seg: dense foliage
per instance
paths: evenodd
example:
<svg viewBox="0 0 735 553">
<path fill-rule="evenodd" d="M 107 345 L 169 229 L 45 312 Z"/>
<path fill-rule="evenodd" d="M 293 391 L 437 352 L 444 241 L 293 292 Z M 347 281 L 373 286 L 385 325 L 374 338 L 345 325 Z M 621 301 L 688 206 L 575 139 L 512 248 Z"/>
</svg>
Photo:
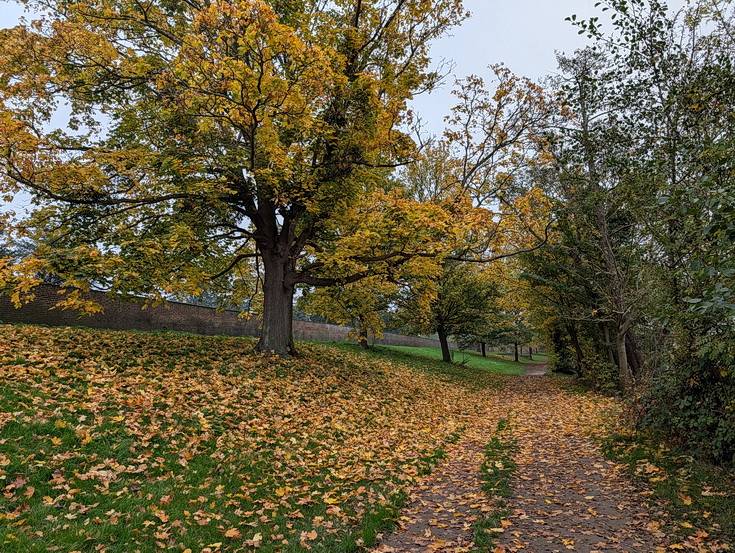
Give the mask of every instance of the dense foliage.
<svg viewBox="0 0 735 553">
<path fill-rule="evenodd" d="M 732 112 L 735 71 L 732 61 L 735 48 L 731 2 L 701 1 L 673 14 L 658 0 L 613 0 L 600 3 L 612 16 L 612 31 L 605 34 L 599 20 L 579 21 L 580 32 L 587 33 L 594 45 L 569 57 L 560 57 L 561 77 L 552 83 L 567 111 L 558 131 L 549 136 L 549 146 L 555 157 L 556 172 L 542 175 L 555 202 L 556 232 L 552 245 L 526 258 L 527 277 L 537 291 L 539 316 L 552 344 L 551 357 L 557 369 L 575 371 L 602 386 L 636 390 L 636 421 L 643 427 L 656 429 L 697 454 L 725 463 L 735 463 L 735 373 L 733 366 L 735 309 L 732 262 L 735 119 Z"/>
<path fill-rule="evenodd" d="M 0 31 L 0 192 L 10 198 L 20 190 L 33 196 L 33 212 L 19 225 L 2 218 L 12 233 L 34 236 L 43 247 L 10 270 L 0 264 L 0 283 L 11 289 L 19 303 L 40 271 L 55 272 L 70 289 L 66 305 L 85 308 L 73 287 L 97 286 L 124 294 L 142 294 L 154 299 L 216 289 L 225 303 L 257 305 L 264 321 L 259 349 L 293 354 L 291 323 L 294 287 L 352 281 L 403 263 L 416 253 L 433 251 L 451 213 L 434 204 L 425 208 L 402 195 L 386 177 L 387 169 L 411 158 L 414 145 L 407 134 L 407 102 L 414 93 L 434 86 L 439 75 L 429 67 L 429 43 L 465 17 L 460 0 L 421 1 L 275 2 L 118 1 L 101 2 L 27 1 L 29 7 L 43 15 L 39 20 Z"/>
</svg>

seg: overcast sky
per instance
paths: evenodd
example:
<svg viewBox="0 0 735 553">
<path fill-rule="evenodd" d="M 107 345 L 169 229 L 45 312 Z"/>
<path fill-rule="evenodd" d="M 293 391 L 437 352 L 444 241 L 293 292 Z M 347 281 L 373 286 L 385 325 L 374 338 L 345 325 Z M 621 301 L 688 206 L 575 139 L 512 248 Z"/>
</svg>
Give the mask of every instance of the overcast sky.
<svg viewBox="0 0 735 553">
<path fill-rule="evenodd" d="M 490 78 L 491 74 L 487 65 L 502 63 L 516 74 L 536 80 L 556 71 L 556 51 L 571 53 L 585 45 L 585 40 L 565 18 L 575 13 L 581 20 L 598 12 L 594 7 L 595 0 L 465 0 L 464 5 L 473 15 L 449 35 L 434 44 L 432 53 L 435 60 L 444 59 L 452 60 L 455 65 L 453 72 L 442 89 L 415 98 L 414 107 L 426 124 L 426 129 L 433 134 L 440 134 L 443 129 L 443 118 L 455 103 L 455 99 L 450 93 L 455 78 L 462 78 L 472 74 Z"/>
</svg>

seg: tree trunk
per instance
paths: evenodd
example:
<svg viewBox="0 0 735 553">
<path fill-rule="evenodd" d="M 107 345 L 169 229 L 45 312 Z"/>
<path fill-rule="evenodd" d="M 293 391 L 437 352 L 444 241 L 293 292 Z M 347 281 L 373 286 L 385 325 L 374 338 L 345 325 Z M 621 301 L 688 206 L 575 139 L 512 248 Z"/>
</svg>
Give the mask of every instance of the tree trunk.
<svg viewBox="0 0 735 553">
<path fill-rule="evenodd" d="M 515 362 L 519 362 L 519 347 L 517 343 L 514 343 L 514 356 Z"/>
<path fill-rule="evenodd" d="M 448 337 L 445 329 L 440 326 L 437 330 L 442 352 L 442 358 L 444 362 L 451 363 L 452 360 L 448 342 Z"/>
<path fill-rule="evenodd" d="M 609 326 L 608 326 L 607 322 L 601 322 L 600 325 L 603 332 L 604 340 L 607 352 L 608 362 L 613 365 L 617 365 L 617 362 L 612 342 L 610 336 Z"/>
<path fill-rule="evenodd" d="M 486 344 L 485 342 L 481 342 L 481 352 L 483 357 L 487 357 L 486 350 Z"/>
<path fill-rule="evenodd" d="M 533 360 L 533 352 L 531 347 L 529 345 L 529 354 L 528 356 L 529 360 Z"/>
<path fill-rule="evenodd" d="M 631 329 L 626 334 L 626 347 L 628 354 L 628 362 L 631 374 L 635 377 L 641 375 L 643 371 L 644 361 L 642 352 L 637 340 L 635 334 Z"/>
<path fill-rule="evenodd" d="M 626 341 L 625 337 L 630 319 L 628 299 L 629 293 L 625 286 L 618 262 L 609 225 L 609 221 L 611 208 L 608 199 L 608 192 L 601 183 L 601 175 L 597 170 L 597 144 L 591 139 L 590 130 L 590 118 L 586 98 L 581 98 L 582 103 L 581 108 L 582 143 L 587 161 L 587 167 L 589 175 L 589 181 L 594 191 L 600 195 L 600 199 L 594 204 L 594 210 L 598 235 L 598 246 L 603 259 L 606 276 L 607 299 L 611 305 L 616 318 L 615 341 L 620 380 L 620 384 L 623 390 L 628 390 L 633 384 L 632 377 L 628 363 Z"/>
<path fill-rule="evenodd" d="M 626 332 L 618 332 L 616 336 L 616 347 L 618 356 L 620 383 L 621 389 L 625 391 L 629 390 L 633 384 L 633 380 L 628 361 L 628 357 L 626 343 Z"/>
<path fill-rule="evenodd" d="M 576 360 L 576 372 L 581 375 L 584 362 L 584 354 L 579 341 L 579 338 L 576 327 L 573 323 L 566 325 L 567 332 L 572 343 L 575 352 Z"/>
<path fill-rule="evenodd" d="M 289 269 L 289 259 L 285 256 L 279 256 L 265 250 L 263 257 L 265 276 L 263 290 L 264 298 L 261 336 L 257 346 L 258 350 L 264 352 L 272 352 L 284 357 L 296 355 L 292 334 L 293 304 L 294 286 L 287 286 L 286 276 Z"/>
<path fill-rule="evenodd" d="M 368 334 L 367 327 L 362 326 L 362 323 L 360 323 L 359 337 L 358 341 L 361 348 L 365 349 L 369 349 Z"/>
</svg>

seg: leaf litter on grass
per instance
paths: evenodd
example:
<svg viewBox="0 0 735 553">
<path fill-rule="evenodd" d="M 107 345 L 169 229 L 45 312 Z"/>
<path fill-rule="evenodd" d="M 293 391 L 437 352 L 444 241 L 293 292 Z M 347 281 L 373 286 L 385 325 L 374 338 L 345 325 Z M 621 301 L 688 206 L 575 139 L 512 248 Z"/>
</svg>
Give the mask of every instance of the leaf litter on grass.
<svg viewBox="0 0 735 553">
<path fill-rule="evenodd" d="M 405 488 L 433 464 L 484 407 L 497 378 L 490 374 L 472 375 L 472 385 L 328 347 L 302 345 L 302 358 L 287 360 L 255 353 L 252 339 L 2 325 L 0 345 L 0 549 L 10 552 L 59 551 L 143 552 L 156 551 L 349 551 L 369 541 L 403 496 Z"/>
<path fill-rule="evenodd" d="M 397 521 L 409 543 L 382 538 L 381 551 L 470 551 L 473 547 L 472 534 L 496 508 L 498 498 L 482 495 L 479 467 L 498 420 L 510 416 L 510 429 L 519 448 L 514 494 L 507 506 L 511 514 L 488 530 L 501 536 L 494 552 L 527 551 L 728 551 L 728 546 L 709 536 L 706 528 L 687 528 L 688 536 L 675 539 L 677 526 L 664 511 L 644 505 L 651 491 L 632 485 L 616 464 L 604 460 L 584 434 L 602 427 L 603 414 L 619 407 L 614 400 L 567 392 L 550 378 L 518 378 L 494 396 L 499 378 L 487 373 L 430 374 L 335 348 L 303 346 L 304 358 L 287 360 L 255 354 L 250 339 L 2 326 L 0 330 L 0 550 L 9 552 L 62 551 L 142 552 L 167 551 L 213 553 L 227 551 L 350 551 L 370 543 L 408 491 L 409 504 Z M 419 476 L 445 455 L 446 459 L 429 477 Z"/>
</svg>

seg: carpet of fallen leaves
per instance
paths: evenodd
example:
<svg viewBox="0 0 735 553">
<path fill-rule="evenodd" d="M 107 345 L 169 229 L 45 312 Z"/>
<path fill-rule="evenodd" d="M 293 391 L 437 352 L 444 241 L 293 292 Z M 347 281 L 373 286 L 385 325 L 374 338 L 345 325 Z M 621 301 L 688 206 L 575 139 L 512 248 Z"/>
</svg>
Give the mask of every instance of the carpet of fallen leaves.
<svg viewBox="0 0 735 553">
<path fill-rule="evenodd" d="M 220 551 L 349 551 L 372 537 L 399 497 L 486 406 L 498 377 L 467 383 L 327 347 L 302 345 L 302 357 L 290 361 L 254 353 L 253 341 L 235 338 L 0 325 L 0 550 L 6 552 L 65 551 L 214 553 Z"/>
<path fill-rule="evenodd" d="M 426 552 L 465 553 L 474 549 L 473 530 L 476 523 L 495 509 L 492 499 L 482 492 L 482 476 L 479 469 L 484 459 L 484 447 L 497 427 L 500 410 L 496 401 L 490 401 L 490 407 L 480 414 L 455 446 L 450 448 L 447 460 L 439 465 L 435 471 L 423 478 L 412 487 L 409 494 L 409 502 L 399 518 L 396 532 L 381 536 L 379 545 L 374 549 L 374 553 L 421 553 Z"/>
<path fill-rule="evenodd" d="M 497 544 L 490 549 L 495 553 L 564 553 L 571 551 L 590 553 L 659 553 L 677 551 L 708 553 L 731 550 L 729 546 L 709 536 L 707 530 L 674 520 L 652 498 L 652 491 L 626 474 L 624 467 L 604 458 L 592 436 L 606 431 L 622 407 L 618 401 L 589 393 L 571 391 L 555 379 L 536 375 L 516 378 L 494 396 L 488 408 L 467 432 L 457 448 L 450 451 L 447 461 L 413 487 L 410 505 L 403 511 L 399 531 L 382 537 L 374 553 L 462 553 L 473 550 L 473 530 L 497 535 Z M 480 487 L 479 471 L 483 456 L 479 444 L 490 442 L 496 422 L 506 418 L 510 421 L 507 433 L 514 444 L 516 470 L 510 482 L 510 498 L 478 494 Z M 494 528 L 475 525 L 486 514 L 505 513 Z M 680 533 L 682 525 L 689 535 Z"/>
</svg>

